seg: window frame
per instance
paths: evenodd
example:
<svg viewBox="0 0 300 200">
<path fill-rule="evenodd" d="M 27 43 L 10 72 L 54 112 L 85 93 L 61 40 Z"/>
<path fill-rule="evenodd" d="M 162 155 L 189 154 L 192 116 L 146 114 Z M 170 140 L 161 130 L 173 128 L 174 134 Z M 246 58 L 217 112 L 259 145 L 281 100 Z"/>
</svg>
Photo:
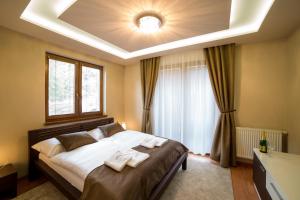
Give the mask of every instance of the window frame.
<svg viewBox="0 0 300 200">
<path fill-rule="evenodd" d="M 62 56 L 46 52 L 46 59 L 45 84 L 45 124 L 49 124 L 69 122 L 82 120 L 89 119 L 93 119 L 107 116 L 103 114 L 104 89 L 103 70 L 103 66 L 98 65 Z M 66 114 L 49 116 L 49 99 L 48 101 L 49 95 L 49 59 L 57 60 L 58 61 L 67 62 L 75 65 L 75 92 L 74 99 L 75 103 L 74 114 Z M 82 112 L 82 67 L 87 67 L 94 68 L 100 70 L 100 111 L 92 112 Z"/>
</svg>

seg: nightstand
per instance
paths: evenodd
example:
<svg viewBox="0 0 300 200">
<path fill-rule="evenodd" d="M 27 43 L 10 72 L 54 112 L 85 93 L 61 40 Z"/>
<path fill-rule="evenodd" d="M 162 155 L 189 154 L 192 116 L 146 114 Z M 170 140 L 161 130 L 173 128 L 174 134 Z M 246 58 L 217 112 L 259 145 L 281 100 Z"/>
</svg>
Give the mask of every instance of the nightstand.
<svg viewBox="0 0 300 200">
<path fill-rule="evenodd" d="M 3 167 L 0 167 L 0 199 L 7 197 L 14 198 L 12 197 L 16 197 L 17 193 L 17 172 L 13 165 L 11 164 L 9 164 Z"/>
</svg>

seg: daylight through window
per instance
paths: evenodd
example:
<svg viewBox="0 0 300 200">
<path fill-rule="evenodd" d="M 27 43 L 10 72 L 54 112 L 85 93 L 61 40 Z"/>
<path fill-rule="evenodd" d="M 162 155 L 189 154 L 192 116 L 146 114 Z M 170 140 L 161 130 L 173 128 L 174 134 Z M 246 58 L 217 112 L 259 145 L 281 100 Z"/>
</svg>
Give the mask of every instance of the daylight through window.
<svg viewBox="0 0 300 200">
<path fill-rule="evenodd" d="M 69 121 L 87 118 L 92 118 L 102 116 L 103 112 L 102 101 L 103 103 L 103 67 L 75 60 L 51 54 L 47 54 L 47 70 L 46 76 L 47 80 L 46 84 L 46 122 L 52 122 Z"/>
</svg>

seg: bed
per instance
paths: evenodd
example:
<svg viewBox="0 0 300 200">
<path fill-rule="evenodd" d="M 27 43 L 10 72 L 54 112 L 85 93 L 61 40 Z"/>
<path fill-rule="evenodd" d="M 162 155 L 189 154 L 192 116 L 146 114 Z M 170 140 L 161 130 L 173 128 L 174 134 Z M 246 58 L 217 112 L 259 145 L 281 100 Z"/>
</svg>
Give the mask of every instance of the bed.
<svg viewBox="0 0 300 200">
<path fill-rule="evenodd" d="M 39 152 L 31 148 L 31 146 L 41 141 L 63 134 L 76 132 L 81 131 L 86 131 L 91 130 L 105 124 L 113 123 L 114 119 L 110 117 L 105 118 L 64 124 L 49 126 L 44 128 L 28 131 L 29 161 L 29 179 L 32 180 L 38 178 L 42 173 L 69 199 L 79 199 L 83 195 L 84 183 L 85 183 L 82 178 L 77 176 L 73 173 L 66 169 L 54 164 L 45 156 L 39 154 Z M 159 199 L 165 189 L 176 173 L 181 165 L 183 170 L 186 170 L 187 166 L 187 150 L 186 152 L 181 153 L 172 164 L 170 168 L 166 171 L 162 177 L 154 187 L 150 188 L 151 189 L 149 197 L 150 200 Z M 100 169 L 101 172 L 105 169 Z M 125 177 L 129 175 L 123 176 Z M 122 174 L 123 172 L 119 173 Z"/>
</svg>

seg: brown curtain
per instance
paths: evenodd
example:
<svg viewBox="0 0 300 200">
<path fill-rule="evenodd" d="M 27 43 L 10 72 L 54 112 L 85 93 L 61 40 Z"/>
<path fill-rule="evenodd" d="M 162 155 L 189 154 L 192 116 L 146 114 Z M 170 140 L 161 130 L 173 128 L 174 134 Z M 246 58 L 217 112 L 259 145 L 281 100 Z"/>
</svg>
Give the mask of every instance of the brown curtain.
<svg viewBox="0 0 300 200">
<path fill-rule="evenodd" d="M 230 45 L 216 46 L 218 47 L 205 48 L 204 51 L 205 57 L 208 65 L 209 73 L 214 94 L 217 104 L 221 112 L 221 115 L 217 125 L 215 133 L 210 156 L 213 160 L 220 161 L 220 165 L 223 167 L 229 167 L 230 165 L 234 166 L 236 163 L 235 157 L 236 157 L 235 125 L 234 116 L 234 78 L 235 68 L 234 64 L 235 50 L 235 44 L 228 44 Z"/>
<path fill-rule="evenodd" d="M 151 109 L 152 101 L 155 89 L 157 79 L 159 70 L 159 64 L 160 58 L 158 57 L 154 57 L 156 58 L 151 58 L 142 60 L 140 61 L 141 73 L 142 90 L 143 104 L 143 111 L 142 128 L 142 132 L 152 134 L 151 119 Z"/>
</svg>

